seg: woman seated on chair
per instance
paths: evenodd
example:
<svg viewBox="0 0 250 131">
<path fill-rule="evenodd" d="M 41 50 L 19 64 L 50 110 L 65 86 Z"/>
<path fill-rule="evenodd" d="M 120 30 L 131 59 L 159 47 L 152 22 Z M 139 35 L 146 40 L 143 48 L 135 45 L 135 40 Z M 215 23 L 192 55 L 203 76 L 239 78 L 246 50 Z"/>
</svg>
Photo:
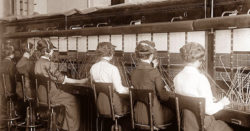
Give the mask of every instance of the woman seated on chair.
<svg viewBox="0 0 250 131">
<path fill-rule="evenodd" d="M 213 116 L 213 114 L 214 114 L 221 110 L 227 105 L 230 103 L 228 99 L 229 98 L 224 97 L 223 99 L 218 102 L 213 102 L 213 97 L 210 84 L 207 78 L 199 69 L 200 68 L 205 57 L 205 49 L 198 43 L 190 42 L 182 47 L 180 50 L 181 55 L 186 64 L 183 70 L 177 74 L 174 80 L 175 92 L 179 94 L 188 96 L 197 97 L 201 97 L 205 98 L 205 114 L 207 114 L 205 117 L 204 122 L 204 126 L 206 131 L 231 131 L 232 129 L 225 123 L 221 121 L 217 121 Z M 193 113 L 189 111 L 184 111 L 183 122 L 183 127 L 185 131 L 198 131 L 199 129 L 198 124 L 195 117 Z"/>
<path fill-rule="evenodd" d="M 115 106 L 114 107 L 115 113 L 119 115 L 119 114 L 123 114 L 128 112 L 129 106 L 129 99 L 128 95 L 129 91 L 129 88 L 122 85 L 122 82 L 120 74 L 118 68 L 110 63 L 114 55 L 114 52 L 115 46 L 113 45 L 109 42 L 102 42 L 98 44 L 98 46 L 96 52 L 99 58 L 98 59 L 96 63 L 91 67 L 90 72 L 93 82 L 108 83 L 112 83 L 115 91 L 114 98 L 113 96 Z M 104 93 L 102 97 L 102 95 L 99 95 L 97 102 L 99 102 L 97 104 L 104 113 L 108 113 L 110 111 L 104 109 L 110 109 L 106 106 L 109 106 L 103 101 L 107 102 L 107 96 L 104 96 Z M 119 95 L 117 94 L 126 94 L 124 95 Z"/>
<path fill-rule="evenodd" d="M 51 60 L 54 51 L 53 49 L 55 48 L 51 42 L 47 40 L 43 39 L 37 42 L 37 50 L 40 51 L 41 55 L 40 59 L 37 60 L 35 64 L 35 70 L 34 68 L 35 75 L 38 75 L 43 76 L 50 79 L 51 81 L 51 88 L 49 92 L 49 96 L 52 104 L 60 104 L 65 106 L 66 110 L 66 114 L 63 123 L 62 129 L 69 131 L 78 131 L 80 126 L 80 114 L 79 105 L 77 100 L 76 97 L 57 88 L 57 84 L 55 83 L 85 83 L 89 80 L 88 79 L 84 79 L 78 80 L 69 78 L 61 73 L 58 69 L 58 65 L 57 67 Z M 40 101 L 46 102 L 46 92 L 45 88 L 40 88 L 39 86 L 38 91 L 38 96 Z"/>
<path fill-rule="evenodd" d="M 7 87 L 6 91 L 7 95 L 6 93 L 7 97 L 8 95 L 12 95 L 16 93 L 15 88 L 15 75 L 16 71 L 15 64 L 13 60 L 14 56 L 14 47 L 10 45 L 6 45 L 2 51 L 2 58 L 4 58 L 1 62 L 0 70 L 1 74 L 1 82 L 2 80 L 2 74 L 5 74 L 6 86 Z M 2 94 L 5 91 L 1 91 Z M 2 87 L 1 90 L 3 89 Z"/>
<path fill-rule="evenodd" d="M 37 60 L 33 59 L 32 60 L 32 56 L 34 52 L 34 45 L 30 43 L 23 43 L 21 46 L 22 52 L 24 52 L 22 57 L 17 63 L 16 68 L 19 74 L 24 74 L 25 83 L 24 88 L 25 88 L 25 92 L 26 96 L 30 98 L 34 98 L 35 96 L 35 76 L 34 72 L 35 62 Z M 18 90 L 17 93 L 23 92 L 20 90 L 22 89 L 16 89 Z M 21 94 L 20 96 L 22 96 Z"/>
<path fill-rule="evenodd" d="M 137 68 L 133 71 L 131 76 L 132 84 L 135 89 L 139 89 L 152 90 L 155 92 L 155 96 L 153 100 L 153 109 L 154 119 L 156 126 L 165 124 L 169 123 L 173 120 L 174 114 L 166 104 L 165 105 L 160 102 L 163 101 L 167 102 L 169 99 L 169 95 L 166 91 L 164 82 L 160 73 L 157 69 L 157 63 L 155 59 L 154 60 L 156 54 L 155 43 L 150 41 L 140 41 L 137 45 L 135 51 L 137 58 L 140 60 L 136 67 Z M 141 102 L 137 102 L 137 103 L 134 107 L 135 117 L 135 121 L 142 124 L 147 124 L 149 123 L 148 119 L 146 106 L 142 103 Z"/>
<path fill-rule="evenodd" d="M 3 59 L 2 60 L 0 64 L 0 72 L 1 76 L 0 83 L 0 128 L 4 128 L 7 127 L 7 122 L 2 120 L 7 118 L 7 106 L 6 97 L 4 96 L 9 96 L 15 94 L 15 72 L 16 72 L 15 68 L 15 64 L 12 60 L 14 57 L 14 47 L 9 45 L 5 45 L 3 49 L 2 50 L 1 54 Z M 3 77 L 2 75 L 4 74 L 6 88 L 6 92 L 4 92 L 4 88 L 3 86 L 4 84 Z"/>
</svg>

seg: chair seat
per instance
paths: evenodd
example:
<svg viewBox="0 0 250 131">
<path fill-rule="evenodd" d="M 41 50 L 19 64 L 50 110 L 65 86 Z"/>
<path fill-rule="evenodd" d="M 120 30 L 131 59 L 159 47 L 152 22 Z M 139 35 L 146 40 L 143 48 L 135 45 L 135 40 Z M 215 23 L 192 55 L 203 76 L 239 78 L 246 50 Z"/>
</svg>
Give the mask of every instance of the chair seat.
<svg viewBox="0 0 250 131">
<path fill-rule="evenodd" d="M 167 127 L 172 125 L 172 123 L 166 123 L 168 124 L 161 125 L 157 125 L 153 127 L 154 129 L 155 130 L 166 129 Z M 139 124 L 137 123 L 134 125 L 144 130 L 150 130 L 150 125 L 143 124 Z"/>
<path fill-rule="evenodd" d="M 39 102 L 39 106 L 46 107 L 50 106 L 47 104 L 48 103 L 43 102 Z M 51 108 L 54 108 L 62 106 L 64 105 L 60 104 L 51 104 L 51 106 L 50 104 Z"/>
<path fill-rule="evenodd" d="M 7 121 L 12 121 L 17 120 L 21 118 L 20 116 L 14 116 L 16 117 L 1 119 Z"/>
<path fill-rule="evenodd" d="M 156 128 L 161 129 L 166 129 L 167 127 L 172 125 L 172 123 L 166 123 L 168 124 L 160 125 L 156 125 Z"/>
<path fill-rule="evenodd" d="M 26 97 L 27 101 L 34 101 L 36 99 L 34 98 Z"/>
<path fill-rule="evenodd" d="M 17 126 L 19 127 L 23 127 L 34 128 L 44 126 L 40 123 L 38 123 L 27 125 L 26 126 L 26 122 L 21 122 L 23 123 L 18 123 Z"/>
<path fill-rule="evenodd" d="M 116 115 L 118 114 L 115 114 L 115 118 L 119 118 L 118 119 L 125 116 L 130 114 L 130 112 L 125 112 L 127 113 Z"/>
<path fill-rule="evenodd" d="M 59 104 L 51 104 L 51 107 L 54 108 L 59 107 L 63 107 L 65 105 Z"/>
<path fill-rule="evenodd" d="M 39 114 L 39 118 L 44 121 L 45 120 L 49 118 L 51 113 L 51 111 L 47 109 L 49 108 L 49 107 L 47 103 L 39 103 L 39 109 L 38 107 L 37 111 Z M 62 109 L 64 108 L 64 106 L 60 104 L 51 104 L 51 107 L 53 110 Z"/>
</svg>

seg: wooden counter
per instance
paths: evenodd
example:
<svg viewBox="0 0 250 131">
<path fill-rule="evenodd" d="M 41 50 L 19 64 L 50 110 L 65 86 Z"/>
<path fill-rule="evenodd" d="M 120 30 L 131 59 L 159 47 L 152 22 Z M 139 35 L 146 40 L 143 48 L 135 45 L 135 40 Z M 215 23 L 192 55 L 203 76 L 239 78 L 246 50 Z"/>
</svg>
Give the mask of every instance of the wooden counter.
<svg viewBox="0 0 250 131">
<path fill-rule="evenodd" d="M 223 110 L 218 112 L 218 113 L 215 114 L 216 119 L 224 121 L 230 123 L 235 124 L 241 126 L 250 128 L 250 112 L 238 111 L 239 110 L 227 109 L 223 109 Z"/>
</svg>

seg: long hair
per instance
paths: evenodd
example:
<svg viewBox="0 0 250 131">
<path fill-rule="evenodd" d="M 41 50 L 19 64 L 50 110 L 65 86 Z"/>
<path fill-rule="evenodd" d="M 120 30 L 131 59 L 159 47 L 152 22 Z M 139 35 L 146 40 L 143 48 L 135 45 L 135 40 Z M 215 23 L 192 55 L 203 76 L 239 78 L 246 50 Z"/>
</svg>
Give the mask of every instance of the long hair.
<svg viewBox="0 0 250 131">
<path fill-rule="evenodd" d="M 25 41 L 23 41 L 20 46 L 21 52 L 23 53 L 27 52 L 30 53 L 30 51 L 34 48 L 34 44 L 29 42 L 29 43 Z"/>
<path fill-rule="evenodd" d="M 54 48 L 53 44 L 49 41 L 44 39 L 42 39 L 38 41 L 37 44 L 37 49 L 40 53 L 41 56 L 43 56 L 47 53 L 50 53 L 53 48 Z"/>
<path fill-rule="evenodd" d="M 115 46 L 114 46 L 109 42 L 100 42 L 97 47 L 96 52 L 99 57 L 109 57 L 113 55 L 114 55 L 115 50 Z"/>
<path fill-rule="evenodd" d="M 141 41 L 137 44 L 135 51 L 136 55 L 137 58 L 142 59 L 149 59 L 150 55 L 152 54 L 156 54 L 155 43 L 151 41 L 145 40 Z"/>
<path fill-rule="evenodd" d="M 181 56 L 183 60 L 187 63 L 191 63 L 197 60 L 203 60 L 205 55 L 205 50 L 203 46 L 198 43 L 192 42 L 190 42 L 186 44 L 182 47 L 180 49 Z"/>
<path fill-rule="evenodd" d="M 5 58 L 13 54 L 14 54 L 14 47 L 11 45 L 5 45 L 2 51 L 2 55 L 1 53 L 2 58 Z"/>
</svg>

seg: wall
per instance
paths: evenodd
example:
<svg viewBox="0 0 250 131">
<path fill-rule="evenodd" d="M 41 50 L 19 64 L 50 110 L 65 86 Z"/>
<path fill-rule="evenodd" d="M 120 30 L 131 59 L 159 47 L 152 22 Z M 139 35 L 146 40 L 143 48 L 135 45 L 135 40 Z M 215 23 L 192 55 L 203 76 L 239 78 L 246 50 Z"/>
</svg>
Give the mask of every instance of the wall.
<svg viewBox="0 0 250 131">
<path fill-rule="evenodd" d="M 111 0 L 89 0 L 89 7 L 93 7 L 104 6 L 110 6 L 111 4 Z"/>
<path fill-rule="evenodd" d="M 47 5 L 48 1 L 47 3 L 48 0 L 34 0 L 35 5 L 34 6 L 34 12 L 40 14 L 46 14 L 48 12 L 47 9 Z"/>
<path fill-rule="evenodd" d="M 142 2 L 151 1 L 149 2 L 156 1 L 162 1 L 160 0 L 125 0 L 125 3 L 134 3 L 132 2 L 136 3 L 138 2 Z"/>
<path fill-rule="evenodd" d="M 0 18 L 8 16 L 11 14 L 11 9 L 10 11 L 11 7 L 11 0 L 0 0 Z"/>
<path fill-rule="evenodd" d="M 88 2 L 87 4 L 87 0 L 46 0 L 48 1 L 47 5 L 47 9 L 48 13 L 63 12 L 76 8 L 77 9 L 83 9 L 87 8 Z"/>
</svg>

